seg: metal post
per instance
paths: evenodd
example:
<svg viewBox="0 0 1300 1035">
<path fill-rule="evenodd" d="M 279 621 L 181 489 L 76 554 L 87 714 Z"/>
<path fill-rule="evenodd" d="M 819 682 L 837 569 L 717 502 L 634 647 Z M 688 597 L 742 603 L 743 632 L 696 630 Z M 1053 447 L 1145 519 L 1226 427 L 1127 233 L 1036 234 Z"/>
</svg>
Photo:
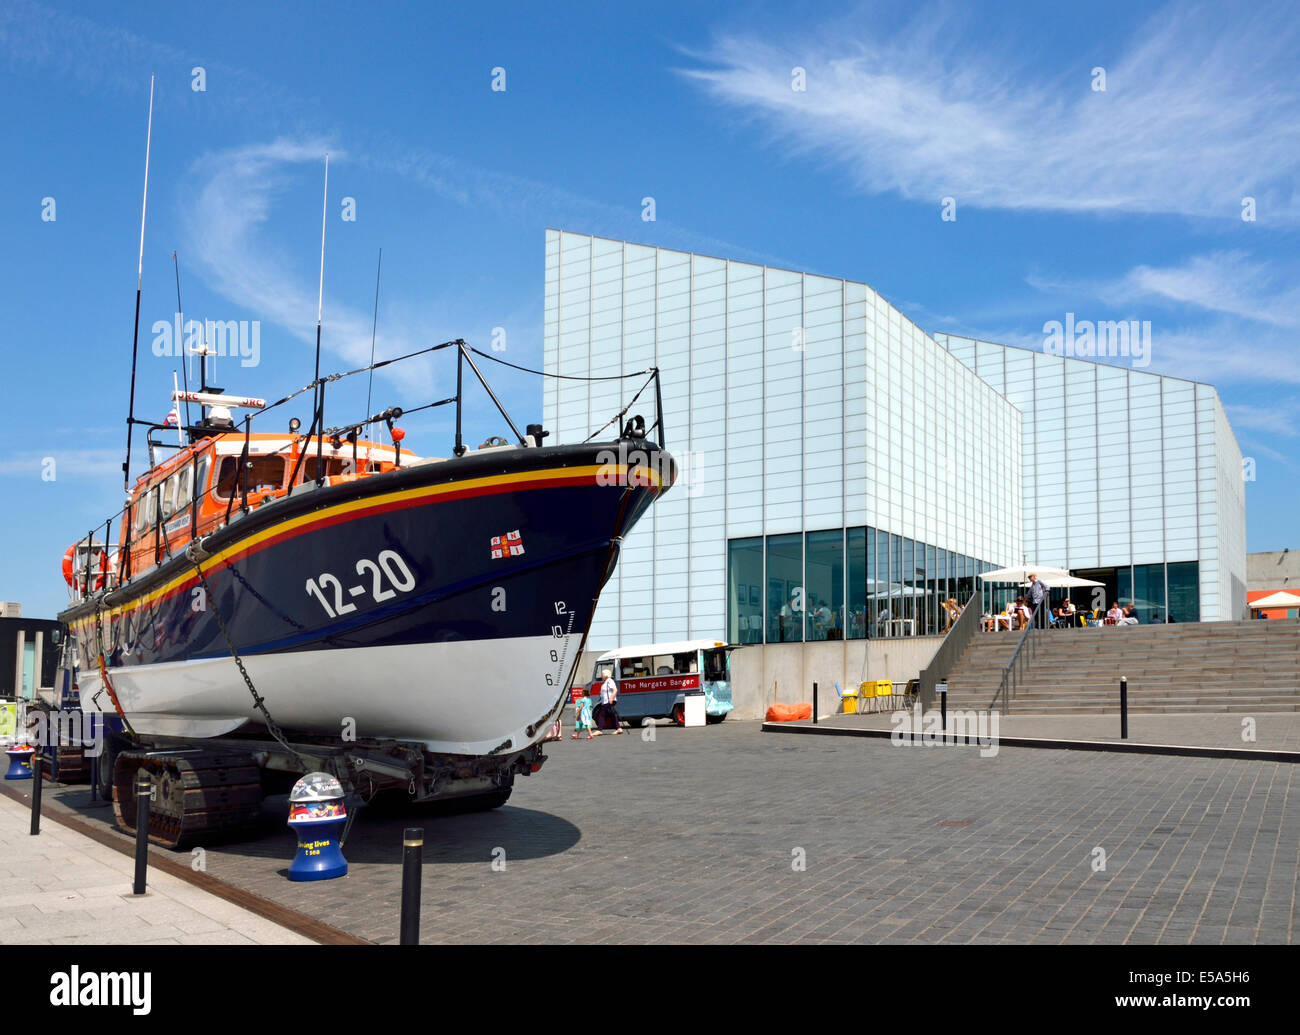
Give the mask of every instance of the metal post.
<svg viewBox="0 0 1300 1035">
<path fill-rule="evenodd" d="M 817 682 L 813 682 L 813 701 L 812 720 L 813 724 L 818 724 L 818 686 Z"/>
<path fill-rule="evenodd" d="M 135 785 L 136 807 L 136 847 L 133 895 L 145 895 L 146 887 L 148 832 L 150 817 L 150 802 L 152 783 L 148 774 L 144 769 L 140 769 L 137 774 Z"/>
<path fill-rule="evenodd" d="M 946 738 L 946 716 L 947 710 L 946 706 L 947 690 L 945 685 L 940 691 L 941 713 L 941 728 Z"/>
<path fill-rule="evenodd" d="M 33 778 L 30 835 L 35 836 L 40 834 L 40 817 L 43 776 L 42 772 L 43 764 L 43 752 L 38 750 L 32 757 L 31 762 L 33 769 L 32 780 Z"/>
<path fill-rule="evenodd" d="M 90 797 L 90 801 L 92 805 L 97 803 L 98 795 L 97 789 L 99 780 L 99 754 L 94 754 L 91 759 Z"/>
<path fill-rule="evenodd" d="M 404 845 L 401 902 L 400 945 L 419 945 L 419 922 L 424 834 L 423 828 L 406 828 L 404 832 Z"/>
<path fill-rule="evenodd" d="M 1128 686 L 1126 677 L 1121 677 L 1120 682 L 1120 704 L 1121 726 L 1121 739 L 1127 739 L 1128 733 Z"/>
</svg>

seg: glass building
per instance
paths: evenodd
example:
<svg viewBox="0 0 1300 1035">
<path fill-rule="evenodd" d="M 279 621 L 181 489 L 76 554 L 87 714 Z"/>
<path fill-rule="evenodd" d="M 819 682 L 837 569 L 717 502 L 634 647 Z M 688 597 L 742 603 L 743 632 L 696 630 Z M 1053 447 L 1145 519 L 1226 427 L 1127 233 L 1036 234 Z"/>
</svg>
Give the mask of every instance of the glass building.
<svg viewBox="0 0 1300 1035">
<path fill-rule="evenodd" d="M 1103 583 L 1106 599 L 1134 600 L 1141 621 L 1242 618 L 1246 604 L 1245 508 L 1242 457 L 1217 392 L 1212 386 L 1138 370 L 936 333 L 935 339 L 1021 410 L 1023 443 L 1024 551 L 1029 558 Z"/>
<path fill-rule="evenodd" d="M 979 572 L 1028 560 L 1106 574 L 1115 592 L 1182 620 L 1232 618 L 1238 584 L 1244 607 L 1244 512 L 1239 453 L 1212 386 L 924 332 L 864 284 L 555 230 L 546 231 L 545 368 L 551 375 L 602 376 L 660 367 L 667 445 L 683 464 L 678 486 L 628 536 L 616 574 L 602 594 L 588 643 L 592 646 L 724 636 L 729 642 L 780 643 L 940 635 L 948 624 L 944 601 L 969 599 Z M 631 401 L 641 382 L 546 380 L 543 418 L 561 442 L 581 439 Z M 632 408 L 652 419 L 654 399 L 644 394 Z"/>
</svg>

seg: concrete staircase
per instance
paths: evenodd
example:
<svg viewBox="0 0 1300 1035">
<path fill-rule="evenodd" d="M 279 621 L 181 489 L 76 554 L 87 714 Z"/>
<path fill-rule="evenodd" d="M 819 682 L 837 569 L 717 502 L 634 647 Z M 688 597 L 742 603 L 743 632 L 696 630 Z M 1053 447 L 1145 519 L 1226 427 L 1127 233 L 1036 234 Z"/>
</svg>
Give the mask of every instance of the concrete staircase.
<svg viewBox="0 0 1300 1035">
<path fill-rule="evenodd" d="M 1300 712 L 1300 619 L 1127 626 L 1035 631 L 1036 651 L 1022 671 L 1019 686 L 1010 703 L 1011 714 L 1113 714 L 1119 712 L 1119 677 L 1128 677 L 1130 713 Z M 948 677 L 949 708 L 988 708 L 997 693 L 1004 668 L 1019 640 L 1020 632 L 978 633 Z"/>
</svg>

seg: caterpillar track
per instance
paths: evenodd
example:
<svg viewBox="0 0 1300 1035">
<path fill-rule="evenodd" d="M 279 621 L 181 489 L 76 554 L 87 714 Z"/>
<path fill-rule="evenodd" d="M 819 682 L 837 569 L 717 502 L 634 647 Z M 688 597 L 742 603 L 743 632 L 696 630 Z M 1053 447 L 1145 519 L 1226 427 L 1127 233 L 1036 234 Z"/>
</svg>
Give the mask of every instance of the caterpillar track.
<svg viewBox="0 0 1300 1035">
<path fill-rule="evenodd" d="M 113 803 L 117 823 L 134 834 L 136 827 L 136 802 L 134 784 L 138 771 L 143 768 L 151 777 L 153 790 L 150 808 L 149 841 L 172 850 L 202 841 L 238 837 L 254 830 L 260 814 L 262 795 L 259 768 L 248 754 L 197 749 L 179 751 L 124 751 L 118 754 L 114 770 Z"/>
</svg>

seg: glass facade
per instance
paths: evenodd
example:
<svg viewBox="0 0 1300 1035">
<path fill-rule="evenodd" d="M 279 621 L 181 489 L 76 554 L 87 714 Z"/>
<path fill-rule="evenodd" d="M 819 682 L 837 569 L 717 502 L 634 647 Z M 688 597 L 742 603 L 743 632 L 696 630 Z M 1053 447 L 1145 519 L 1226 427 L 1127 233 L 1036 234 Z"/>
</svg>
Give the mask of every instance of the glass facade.
<svg viewBox="0 0 1300 1035">
<path fill-rule="evenodd" d="M 993 569 L 992 564 L 870 527 L 811 531 L 803 534 L 746 538 L 727 542 L 728 599 L 727 634 L 730 643 L 775 643 L 933 635 L 945 632 L 948 620 L 941 604 L 951 598 L 964 605 L 978 587 L 975 574 Z M 1014 587 L 989 592 L 999 600 Z"/>
<path fill-rule="evenodd" d="M 1076 571 L 1111 568 L 1132 569 L 1118 595 L 1150 601 L 1138 609 L 1152 615 L 1176 609 L 1172 592 L 1166 598 L 1163 568 L 1178 569 L 1178 611 L 1210 620 L 1245 618 L 1244 491 L 1241 454 L 1214 387 L 1135 369 L 936 333 L 935 340 L 1001 392 L 1022 411 L 1023 556 L 1035 562 Z M 1195 597 L 1184 580 L 1188 571 L 1196 574 Z"/>
<path fill-rule="evenodd" d="M 668 445 L 682 467 L 679 482 L 626 537 L 617 571 L 603 590 L 588 641 L 593 646 L 726 635 L 733 642 L 796 642 L 943 632 L 948 623 L 941 602 L 974 593 L 976 572 L 1026 561 L 1079 569 L 1123 570 L 1142 584 L 1148 610 L 1213 619 L 1241 617 L 1245 596 L 1244 498 L 1240 453 L 1214 388 L 1131 369 L 923 331 L 865 284 L 549 229 L 546 234 L 544 365 L 548 373 L 582 378 L 659 367 Z M 631 401 L 639 383 L 546 379 L 542 420 L 560 442 L 582 440 Z M 985 604 L 999 606 L 1014 586 L 987 593 Z M 631 412 L 654 413 L 644 395 Z"/>
</svg>

